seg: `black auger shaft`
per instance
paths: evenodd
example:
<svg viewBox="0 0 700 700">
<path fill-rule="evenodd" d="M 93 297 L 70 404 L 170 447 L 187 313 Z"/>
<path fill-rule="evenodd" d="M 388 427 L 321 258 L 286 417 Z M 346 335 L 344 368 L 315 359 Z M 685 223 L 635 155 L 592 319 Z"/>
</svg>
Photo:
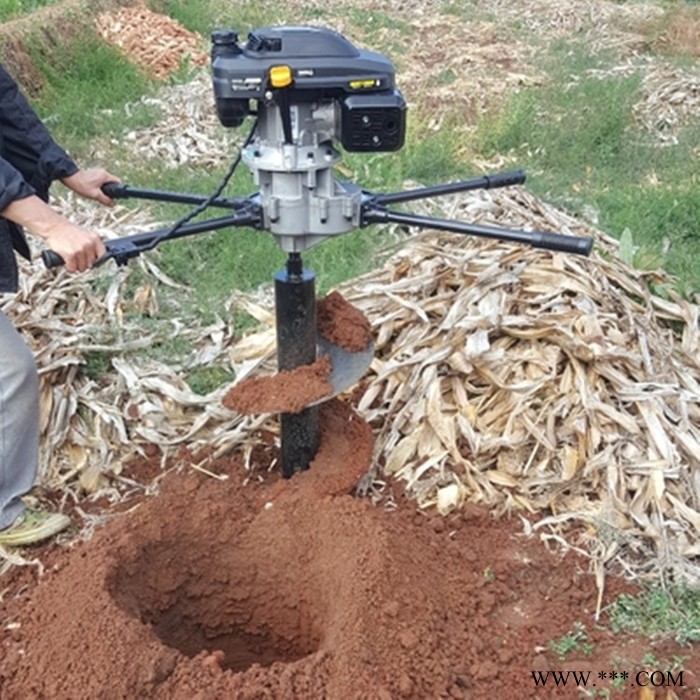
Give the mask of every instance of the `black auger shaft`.
<svg viewBox="0 0 700 700">
<path fill-rule="evenodd" d="M 275 274 L 275 298 L 278 370 L 283 371 L 314 363 L 316 359 L 317 338 L 315 284 L 315 273 L 303 268 L 301 257 L 298 253 L 290 253 L 285 268 Z M 295 472 L 307 469 L 317 452 L 319 428 L 318 407 L 314 405 L 294 414 L 286 413 L 281 414 L 281 469 L 283 477 L 290 478 Z"/>
</svg>

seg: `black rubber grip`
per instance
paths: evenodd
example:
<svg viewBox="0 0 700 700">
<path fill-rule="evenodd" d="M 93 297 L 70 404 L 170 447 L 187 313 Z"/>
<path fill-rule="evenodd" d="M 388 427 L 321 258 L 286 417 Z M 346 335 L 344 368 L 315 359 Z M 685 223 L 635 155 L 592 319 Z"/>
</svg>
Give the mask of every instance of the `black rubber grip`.
<svg viewBox="0 0 700 700">
<path fill-rule="evenodd" d="M 50 269 L 63 266 L 65 263 L 64 259 L 57 253 L 51 250 L 44 250 L 41 254 L 42 259 L 46 268 Z"/>
<path fill-rule="evenodd" d="M 591 238 L 564 235 L 547 232 L 532 232 L 532 245 L 538 248 L 588 256 L 592 249 L 593 239 Z"/>
<path fill-rule="evenodd" d="M 487 182 L 486 189 L 505 187 L 513 185 L 523 184 L 526 180 L 526 176 L 524 170 L 517 170 L 485 176 L 484 178 Z"/>
<path fill-rule="evenodd" d="M 121 183 L 113 182 L 105 183 L 101 188 L 103 193 L 109 197 L 114 199 L 127 196 L 126 191 L 127 187 Z"/>
</svg>

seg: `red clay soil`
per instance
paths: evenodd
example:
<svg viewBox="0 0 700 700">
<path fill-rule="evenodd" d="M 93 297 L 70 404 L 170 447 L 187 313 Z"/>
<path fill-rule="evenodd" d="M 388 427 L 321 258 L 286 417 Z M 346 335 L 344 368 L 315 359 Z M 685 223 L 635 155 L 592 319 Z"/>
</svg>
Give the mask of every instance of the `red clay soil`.
<svg viewBox="0 0 700 700">
<path fill-rule="evenodd" d="M 329 294 L 317 301 L 317 324 L 319 332 L 327 341 L 342 348 L 348 352 L 360 352 L 366 349 L 371 339 L 371 326 L 368 319 L 362 312 L 347 301 L 338 291 Z"/>
<path fill-rule="evenodd" d="M 521 519 L 493 521 L 486 509 L 471 504 L 448 516 L 422 512 L 402 496 L 400 484 L 391 482 L 382 506 L 358 496 L 356 487 L 372 463 L 373 432 L 348 402 L 333 399 L 320 406 L 320 447 L 309 469 L 285 481 L 271 465 L 278 455 L 272 437 L 252 455 L 252 474 L 240 449 L 207 465 L 208 471 L 227 477 L 222 481 L 195 469 L 169 470 L 158 495 L 98 511 L 107 517 L 91 539 L 62 546 L 54 542 L 24 556 L 41 558 L 46 572 L 38 580 L 35 569 L 14 567 L 0 581 L 0 694 L 1 700 L 221 700 L 255 698 L 303 700 L 579 698 L 581 691 L 611 690 L 613 698 L 695 697 L 700 680 L 700 662 L 688 648 L 613 635 L 595 623 L 597 588 L 584 560 L 548 551 L 538 539 L 524 537 Z M 162 470 L 162 457 L 155 447 L 122 475 L 148 485 Z M 575 644 L 561 660 L 548 644 L 575 633 Z M 78 522 L 95 504 L 77 503 L 73 515 Z M 614 580 L 606 588 L 606 603 L 625 587 Z M 680 684 L 674 656 L 684 658 Z M 202 456 L 184 454 L 180 457 L 197 464 Z M 665 681 L 655 697 L 651 682 Z"/>
<path fill-rule="evenodd" d="M 598 674 L 629 673 L 612 697 L 654 698 L 654 694 L 641 695 L 637 681 L 648 682 L 641 659 L 650 652 L 659 660 L 659 670 L 668 672 L 673 654 L 689 656 L 689 650 L 638 642 L 597 629 L 593 616 L 596 599 L 595 583 L 580 559 L 548 552 L 537 539 L 523 537 L 520 522 L 493 521 L 486 510 L 474 505 L 447 517 L 417 512 L 395 485 L 397 508 L 380 507 L 352 494 L 372 458 L 372 431 L 348 404 L 335 399 L 322 406 L 320 451 L 309 469 L 286 481 L 267 468 L 276 454 L 273 446 L 257 455 L 258 479 L 252 479 L 235 453 L 209 467 L 230 477 L 221 482 L 196 471 L 168 473 L 158 494 L 108 521 L 92 538 L 64 549 L 52 544 L 38 551 L 48 569 L 38 582 L 28 569 L 14 569 L 3 582 L 0 694 L 3 700 L 152 698 L 172 700 L 247 698 L 299 699 L 482 698 L 577 698 L 572 678 L 568 688 L 538 685 L 533 674 L 556 670 L 590 673 L 588 689 L 611 687 Z M 581 645 L 561 661 L 546 645 L 584 624 L 591 653 Z M 672 687 L 679 698 L 698 686 L 697 661 L 686 661 L 682 687 Z M 130 467 L 131 478 L 158 472 L 160 457 L 155 453 Z M 622 589 L 613 584 L 609 597 Z"/>
<path fill-rule="evenodd" d="M 226 408 L 244 414 L 257 414 L 271 412 L 279 412 L 296 413 L 331 394 L 334 389 L 329 382 L 331 367 L 329 356 L 323 355 L 312 364 L 281 372 L 271 376 L 255 377 L 240 382 L 232 387 L 225 395 L 222 402 Z"/>
<path fill-rule="evenodd" d="M 322 356 L 312 364 L 280 372 L 273 375 L 246 379 L 234 385 L 224 397 L 223 403 L 226 408 L 244 414 L 257 414 L 275 412 L 296 413 L 332 394 L 333 390 L 330 379 L 332 369 L 329 356 Z M 366 350 L 371 339 L 371 326 L 365 315 L 350 303 L 338 292 L 332 292 L 316 302 L 317 332 L 329 342 L 349 352 L 358 352 Z"/>
</svg>

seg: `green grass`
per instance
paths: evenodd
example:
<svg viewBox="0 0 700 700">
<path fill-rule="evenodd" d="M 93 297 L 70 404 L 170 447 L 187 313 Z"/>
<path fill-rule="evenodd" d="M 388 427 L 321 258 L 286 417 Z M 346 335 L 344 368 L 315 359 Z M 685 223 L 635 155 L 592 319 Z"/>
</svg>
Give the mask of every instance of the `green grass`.
<svg viewBox="0 0 700 700">
<path fill-rule="evenodd" d="M 279 24 L 300 24 L 302 20 L 317 17 L 320 12 L 310 8 L 300 15 L 285 9 L 284 5 L 272 0 L 241 0 L 237 2 L 221 2 L 217 0 L 202 0 L 198 2 L 187 0 L 151 0 L 147 3 L 153 10 L 165 13 L 175 19 L 189 30 L 197 32 L 207 38 L 214 28 L 229 27 L 239 32 L 240 37 L 243 41 L 249 30 L 263 26 Z"/>
<path fill-rule="evenodd" d="M 585 627 L 582 622 L 574 622 L 574 629 L 568 632 L 560 637 L 550 640 L 547 645 L 549 649 L 557 655 L 560 660 L 564 660 L 568 654 L 574 653 L 581 653 L 587 655 L 592 653 L 593 647 L 589 640 Z"/>
<path fill-rule="evenodd" d="M 68 148 L 74 147 L 80 151 L 96 137 L 104 137 L 153 122 L 157 115 L 155 110 L 138 102 L 141 96 L 153 89 L 154 84 L 121 54 L 94 35 L 87 34 L 70 45 L 57 45 L 49 56 L 37 48 L 32 51 L 35 65 L 44 78 L 46 86 L 34 104 L 39 114 L 60 142 Z M 133 107 L 127 116 L 124 110 L 125 103 L 131 103 Z"/>
<path fill-rule="evenodd" d="M 657 586 L 644 588 L 637 596 L 620 595 L 608 610 L 608 616 L 612 629 L 617 632 L 623 631 L 648 636 L 670 636 L 680 644 L 686 644 L 700 642 L 700 590 L 680 585 L 667 590 Z"/>
<path fill-rule="evenodd" d="M 0 22 L 5 22 L 31 13 L 42 7 L 54 4 L 60 0 L 0 0 Z"/>
<path fill-rule="evenodd" d="M 464 157 L 465 152 L 480 160 L 505 153 L 528 172 L 528 187 L 542 197 L 580 216 L 595 210 L 600 228 L 624 239 L 629 261 L 642 268 L 663 265 L 680 278 L 679 289 L 689 294 L 700 288 L 700 238 L 696 230 L 700 215 L 700 178 L 696 157 L 700 126 L 690 123 L 681 134 L 678 146 L 660 149 L 636 126 L 631 108 L 639 96 L 641 73 L 635 71 L 601 78 L 588 71 L 617 65 L 616 55 L 591 52 L 585 45 L 563 40 L 541 49 L 541 71 L 550 77 L 546 84 L 513 93 L 498 111 L 487 114 L 471 137 L 455 115 L 445 120 L 439 133 L 428 129 L 431 105 L 419 104 L 409 112 L 407 141 L 401 152 L 384 154 L 342 154 L 345 175 L 369 191 L 394 191 L 410 180 L 428 185 L 474 175 L 479 170 Z M 58 45 L 48 61 L 38 51 L 36 61 L 49 86 L 35 103 L 55 135 L 79 160 L 95 140 L 111 136 L 113 162 L 119 162 L 118 174 L 129 183 L 140 186 L 208 194 L 217 185 L 226 167 L 165 169 L 160 162 L 130 161 L 127 149 L 119 146 L 120 134 L 155 122 L 159 111 L 143 106 L 138 99 L 153 90 L 155 84 L 94 36 L 87 35 L 69 48 Z M 271 280 L 273 272 L 284 264 L 284 255 L 269 234 L 235 228 L 163 244 L 152 255 L 164 271 L 191 291 L 161 306 L 161 313 L 191 314 L 204 324 L 226 313 L 224 306 L 233 289 L 248 290 Z M 196 4 L 182 0 L 150 0 L 150 8 L 169 14 L 189 29 L 206 36 L 215 27 L 233 27 L 244 37 L 249 29 L 265 25 L 333 19 L 323 8 L 309 8 L 291 17 L 287 8 L 269 0 L 226 3 L 208 0 Z M 318 294 L 379 264 L 387 242 L 383 227 L 376 227 L 339 236 L 314 247 L 304 255 L 305 263 L 317 273 Z M 403 60 L 397 44 L 412 41 L 408 24 L 382 11 L 371 12 L 371 21 L 351 5 L 335 7 L 342 16 L 354 20 L 353 25 L 365 44 L 395 60 Z M 254 190 L 250 174 L 242 164 L 226 194 L 246 194 Z M 187 209 L 165 205 L 153 205 L 154 216 L 161 221 L 174 221 Z M 437 83 L 459 85 L 458 75 L 436 66 Z M 444 12 L 476 12 L 476 3 L 459 4 L 445 1 Z M 185 70 L 174 79 L 185 79 Z"/>
<path fill-rule="evenodd" d="M 641 74 L 635 71 L 629 74 L 603 77 L 590 72 L 615 65 L 615 57 L 590 52 L 583 46 L 561 44 L 554 47 L 545 60 L 545 69 L 549 77 L 547 85 L 525 89 L 509 99 L 497 115 L 484 118 L 477 132 L 473 148 L 488 157 L 508 153 L 529 172 L 528 187 L 542 197 L 576 214 L 595 211 L 600 228 L 619 238 L 626 230 L 645 260 L 660 263 L 679 280 L 679 290 L 688 294 L 700 291 L 700 237 L 697 229 L 700 213 L 700 166 L 696 155 L 700 126 L 695 120 L 681 130 L 678 145 L 660 147 L 635 121 L 633 107 L 640 95 Z"/>
</svg>

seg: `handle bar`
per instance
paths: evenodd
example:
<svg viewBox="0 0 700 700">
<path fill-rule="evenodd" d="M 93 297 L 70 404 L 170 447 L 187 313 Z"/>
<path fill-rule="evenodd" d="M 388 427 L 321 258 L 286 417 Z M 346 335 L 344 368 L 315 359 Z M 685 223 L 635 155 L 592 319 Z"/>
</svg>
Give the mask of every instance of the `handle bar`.
<svg viewBox="0 0 700 700">
<path fill-rule="evenodd" d="M 378 194 L 366 193 L 359 227 L 364 227 L 372 223 L 393 223 L 511 241 L 545 249 L 589 256 L 594 239 L 540 231 L 528 232 L 429 217 L 388 210 L 385 205 L 479 188 L 503 187 L 524 182 L 526 176 L 521 169 L 469 180 L 401 192 Z M 127 260 L 152 249 L 162 241 L 227 227 L 248 226 L 261 229 L 263 225 L 262 207 L 257 197 L 221 198 L 211 199 L 196 195 L 134 188 L 121 183 L 113 182 L 102 185 L 102 192 L 114 199 L 131 197 L 187 204 L 204 204 L 233 210 L 227 216 L 191 224 L 177 224 L 170 228 L 127 236 L 104 242 L 107 252 L 93 263 L 94 268 L 112 258 L 119 264 L 125 264 Z M 64 264 L 63 257 L 51 250 L 44 250 L 41 255 L 46 268 L 54 268 Z"/>
<path fill-rule="evenodd" d="M 225 216 L 180 226 L 176 228 L 171 227 L 122 237 L 104 242 L 107 252 L 95 261 L 91 267 L 98 267 L 113 258 L 119 265 L 124 264 L 130 259 L 152 249 L 162 241 L 229 227 L 248 226 L 259 228 L 261 220 L 259 206 L 246 198 L 213 200 L 212 205 L 231 209 L 231 213 Z M 207 198 L 198 196 L 138 189 L 119 183 L 107 183 L 102 186 L 102 191 L 111 198 L 139 197 L 179 203 L 196 204 L 203 202 Z M 41 254 L 44 265 L 49 269 L 64 266 L 65 260 L 53 250 L 44 250 Z"/>
<path fill-rule="evenodd" d="M 564 235 L 542 231 L 520 231 L 484 225 L 473 224 L 393 211 L 378 207 L 370 207 L 364 213 L 363 224 L 376 223 L 396 223 L 404 225 L 503 240 L 530 245 L 537 248 L 589 256 L 592 249 L 593 238 Z"/>
</svg>

